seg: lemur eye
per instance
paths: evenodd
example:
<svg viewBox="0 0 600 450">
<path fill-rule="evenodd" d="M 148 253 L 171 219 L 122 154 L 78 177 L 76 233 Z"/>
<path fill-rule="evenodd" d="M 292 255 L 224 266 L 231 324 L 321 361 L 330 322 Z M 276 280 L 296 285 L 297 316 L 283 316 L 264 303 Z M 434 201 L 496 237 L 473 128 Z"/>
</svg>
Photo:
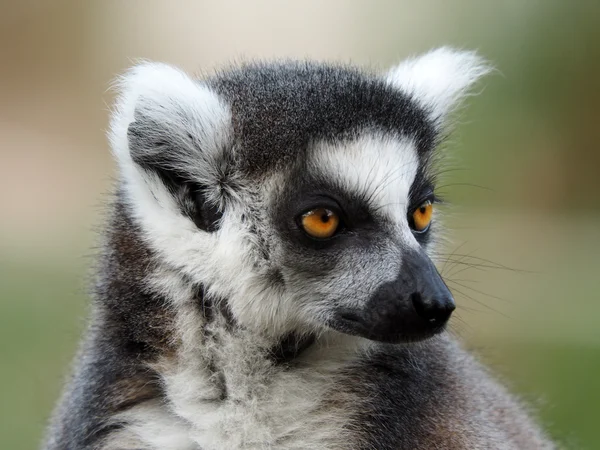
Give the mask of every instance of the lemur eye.
<svg viewBox="0 0 600 450">
<path fill-rule="evenodd" d="M 431 223 L 433 214 L 433 205 L 430 199 L 423 203 L 413 212 L 412 217 L 412 226 L 415 231 L 420 232 L 425 232 L 429 227 Z"/>
<path fill-rule="evenodd" d="M 333 236 L 338 228 L 340 222 L 339 217 L 335 212 L 325 208 L 318 208 L 309 211 L 302 215 L 301 224 L 304 230 L 309 236 L 319 239 L 325 239 Z"/>
</svg>

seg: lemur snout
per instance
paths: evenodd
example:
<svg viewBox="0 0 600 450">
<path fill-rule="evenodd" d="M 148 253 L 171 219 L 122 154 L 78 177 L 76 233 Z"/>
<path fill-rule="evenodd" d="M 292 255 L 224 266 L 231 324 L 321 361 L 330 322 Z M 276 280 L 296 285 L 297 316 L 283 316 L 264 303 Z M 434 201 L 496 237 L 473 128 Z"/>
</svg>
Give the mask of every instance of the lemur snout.
<svg viewBox="0 0 600 450">
<path fill-rule="evenodd" d="M 362 336 L 374 340 L 386 342 L 400 342 L 422 340 L 442 331 L 456 306 L 452 295 L 429 258 L 421 253 L 414 252 L 405 256 L 400 275 L 394 281 L 383 284 L 369 300 L 364 310 L 345 309 L 341 311 L 332 326 L 341 331 Z"/>
</svg>

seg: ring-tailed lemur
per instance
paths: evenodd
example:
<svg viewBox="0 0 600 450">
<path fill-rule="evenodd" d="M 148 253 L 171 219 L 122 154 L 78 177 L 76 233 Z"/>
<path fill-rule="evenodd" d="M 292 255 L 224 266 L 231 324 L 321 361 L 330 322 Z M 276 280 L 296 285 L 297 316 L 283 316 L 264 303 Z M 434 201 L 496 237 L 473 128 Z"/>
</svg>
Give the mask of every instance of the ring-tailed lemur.
<svg viewBox="0 0 600 450">
<path fill-rule="evenodd" d="M 399 449 L 515 449 L 553 448 L 522 407 L 442 330 L 456 305 L 428 255 L 441 225 L 432 215 L 436 200 L 432 158 L 447 128 L 447 115 L 488 67 L 476 54 L 443 48 L 404 62 L 382 75 L 342 65 L 290 61 L 245 64 L 197 81 L 169 65 L 145 63 L 132 69 L 118 82 L 121 94 L 111 123 L 110 142 L 120 170 L 120 181 L 105 236 L 94 296 L 92 319 L 72 377 L 55 414 L 45 445 L 46 449 Z"/>
</svg>

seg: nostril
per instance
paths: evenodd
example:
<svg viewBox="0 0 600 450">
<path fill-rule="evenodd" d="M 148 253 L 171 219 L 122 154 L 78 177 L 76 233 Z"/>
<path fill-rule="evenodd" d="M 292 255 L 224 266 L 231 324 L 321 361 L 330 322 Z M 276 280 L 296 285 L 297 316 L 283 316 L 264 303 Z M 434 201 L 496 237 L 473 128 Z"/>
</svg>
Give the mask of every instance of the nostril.
<svg viewBox="0 0 600 450">
<path fill-rule="evenodd" d="M 412 294 L 411 294 L 410 298 L 414 308 L 419 316 L 424 317 L 424 319 L 427 314 L 425 310 L 426 309 L 421 294 L 417 292 L 416 292 Z"/>
<path fill-rule="evenodd" d="M 418 316 L 426 320 L 433 325 L 440 325 L 446 322 L 455 308 L 455 305 L 453 301 L 447 301 L 439 302 L 435 301 L 425 302 L 421 294 L 419 293 L 413 293 L 410 297 L 414 308 Z"/>
</svg>

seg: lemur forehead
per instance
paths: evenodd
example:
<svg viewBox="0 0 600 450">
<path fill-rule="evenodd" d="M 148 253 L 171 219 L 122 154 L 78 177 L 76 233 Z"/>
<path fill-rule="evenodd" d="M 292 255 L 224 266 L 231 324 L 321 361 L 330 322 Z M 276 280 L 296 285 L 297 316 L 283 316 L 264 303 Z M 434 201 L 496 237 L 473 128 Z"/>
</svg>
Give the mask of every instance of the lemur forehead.
<svg viewBox="0 0 600 450">
<path fill-rule="evenodd" d="M 331 180 L 353 198 L 361 198 L 368 203 L 366 207 L 377 210 L 387 216 L 400 220 L 404 218 L 409 201 L 411 188 L 414 184 L 416 177 L 424 172 L 418 170 L 426 162 L 419 155 L 414 139 L 389 134 L 366 132 L 355 139 L 343 142 L 331 143 L 321 141 L 310 147 L 307 167 L 308 171 Z"/>
<path fill-rule="evenodd" d="M 311 142 L 335 142 L 355 137 L 364 129 L 378 130 L 411 138 L 418 153 L 426 153 L 434 146 L 436 138 L 435 124 L 429 119 L 427 111 L 408 95 L 386 83 L 382 78 L 351 67 L 310 62 L 280 62 L 276 63 L 253 63 L 220 73 L 208 82 L 230 105 L 238 160 L 242 169 L 250 173 L 260 172 L 283 166 L 304 156 Z"/>
</svg>

